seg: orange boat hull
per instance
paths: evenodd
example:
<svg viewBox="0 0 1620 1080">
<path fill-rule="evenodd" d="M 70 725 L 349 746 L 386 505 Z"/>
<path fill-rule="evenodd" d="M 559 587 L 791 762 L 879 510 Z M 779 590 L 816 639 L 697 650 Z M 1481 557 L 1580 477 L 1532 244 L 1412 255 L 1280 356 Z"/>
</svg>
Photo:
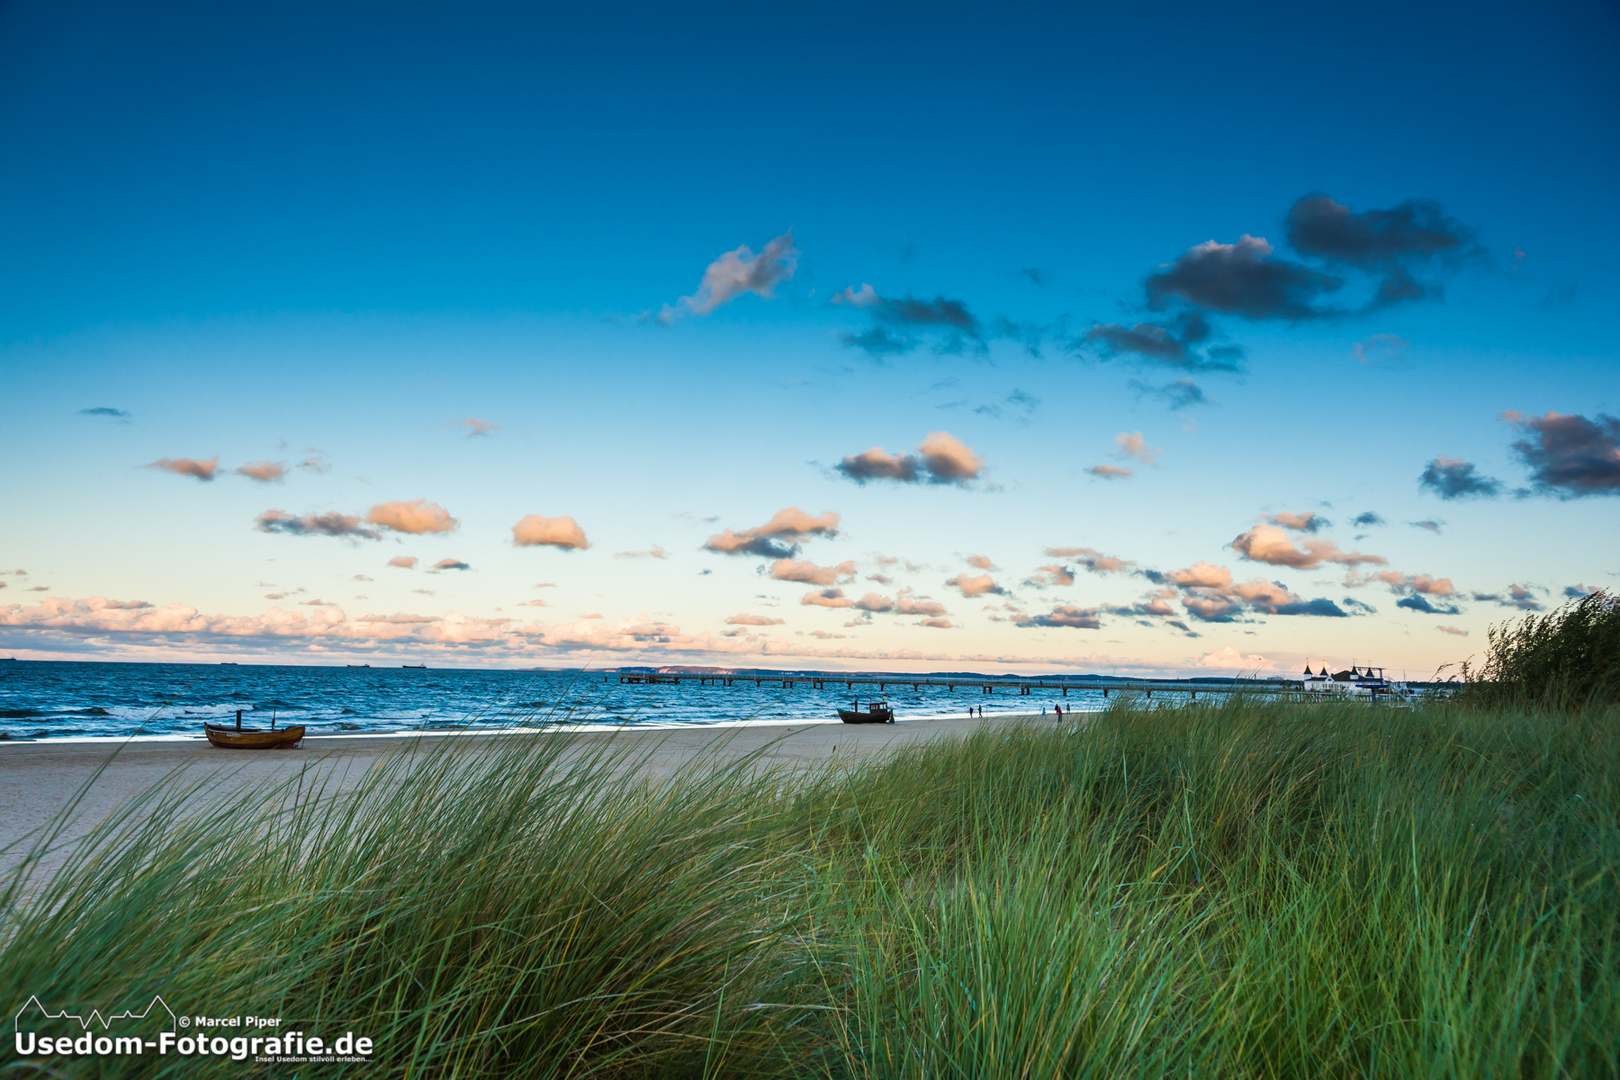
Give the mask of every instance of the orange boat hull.
<svg viewBox="0 0 1620 1080">
<path fill-rule="evenodd" d="M 205 735 L 212 745 L 225 748 L 262 749 L 295 748 L 304 737 L 305 729 L 303 725 L 273 730 L 245 731 L 205 724 Z"/>
</svg>

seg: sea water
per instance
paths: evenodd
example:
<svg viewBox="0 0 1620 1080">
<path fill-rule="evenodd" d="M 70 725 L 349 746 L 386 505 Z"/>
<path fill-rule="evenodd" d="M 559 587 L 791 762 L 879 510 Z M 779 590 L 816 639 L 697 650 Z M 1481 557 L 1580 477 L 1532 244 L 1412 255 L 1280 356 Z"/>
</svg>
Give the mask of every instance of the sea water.
<svg viewBox="0 0 1620 1080">
<path fill-rule="evenodd" d="M 308 666 L 16 661 L 0 663 L 0 738 L 31 739 L 106 737 L 201 737 L 203 722 L 233 723 L 238 709 L 246 727 L 306 725 L 309 735 L 369 734 L 551 724 L 668 727 L 727 724 L 777 724 L 812 721 L 837 722 L 836 709 L 878 697 L 876 687 L 827 682 L 819 691 L 804 680 L 789 688 L 737 678 L 734 684 L 620 684 L 617 675 L 587 670 L 476 670 Z M 1081 712 L 1106 704 L 1100 690 L 1021 694 L 1007 687 L 985 696 L 976 685 L 954 690 L 894 682 L 883 691 L 900 720 L 965 714 L 970 705 L 988 714 L 1036 713 L 1057 703 Z"/>
</svg>

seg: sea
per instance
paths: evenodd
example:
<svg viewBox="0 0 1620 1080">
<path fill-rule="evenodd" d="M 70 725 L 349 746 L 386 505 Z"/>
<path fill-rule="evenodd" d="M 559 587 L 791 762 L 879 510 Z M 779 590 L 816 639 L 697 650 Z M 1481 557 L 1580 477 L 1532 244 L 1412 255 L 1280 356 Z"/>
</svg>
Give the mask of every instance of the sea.
<svg viewBox="0 0 1620 1080">
<path fill-rule="evenodd" d="M 823 690 L 800 680 L 791 688 L 738 679 L 731 685 L 621 683 L 617 674 L 586 670 L 514 670 L 204 664 L 26 661 L 0 661 L 0 740 L 87 739 L 201 739 L 203 722 L 232 723 L 240 709 L 244 726 L 305 724 L 309 737 L 559 726 L 599 728 L 792 724 L 813 721 L 837 722 L 836 709 L 873 698 L 875 688 L 828 682 Z M 1052 692 L 1050 701 L 1005 690 L 993 694 L 891 683 L 884 692 L 899 721 L 965 715 L 969 704 L 989 715 L 1033 712 L 1056 703 L 1079 712 L 1101 709 L 1106 703 L 1101 691 L 1072 689 L 1066 699 Z"/>
</svg>

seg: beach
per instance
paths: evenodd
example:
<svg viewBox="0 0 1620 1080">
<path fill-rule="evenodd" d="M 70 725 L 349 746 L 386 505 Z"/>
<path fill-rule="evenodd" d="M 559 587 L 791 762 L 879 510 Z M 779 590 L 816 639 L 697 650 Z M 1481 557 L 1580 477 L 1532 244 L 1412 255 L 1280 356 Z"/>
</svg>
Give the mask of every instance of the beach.
<svg viewBox="0 0 1620 1080">
<path fill-rule="evenodd" d="M 659 729 L 628 727 L 614 731 L 412 735 L 308 737 L 294 750 L 237 751 L 215 748 L 202 741 L 146 740 L 52 740 L 0 743 L 0 813 L 6 823 L 6 843 L 14 844 L 41 827 L 79 798 L 58 841 L 65 847 L 117 808 L 177 772 L 190 784 L 207 784 L 211 801 L 220 802 L 250 785 L 292 778 L 302 771 L 318 773 L 337 788 L 353 785 L 375 764 L 403 750 L 449 746 L 469 752 L 505 739 L 568 739 L 566 758 L 608 750 L 628 750 L 628 759 L 651 776 L 669 776 L 704 754 L 732 760 L 755 754 L 762 765 L 807 766 L 846 756 L 854 760 L 925 740 L 962 737 L 984 726 L 1043 720 L 1038 714 L 998 714 L 987 718 L 943 717 L 870 725 L 830 723 L 718 726 Z M 12 866 L 20 854 L 15 846 L 0 858 L 0 868 Z"/>
</svg>

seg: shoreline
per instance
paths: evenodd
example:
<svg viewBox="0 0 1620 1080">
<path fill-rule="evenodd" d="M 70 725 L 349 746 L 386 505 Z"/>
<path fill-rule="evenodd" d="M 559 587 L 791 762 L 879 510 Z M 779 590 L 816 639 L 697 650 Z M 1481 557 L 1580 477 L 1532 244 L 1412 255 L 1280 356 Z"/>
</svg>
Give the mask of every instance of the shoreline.
<svg viewBox="0 0 1620 1080">
<path fill-rule="evenodd" d="M 340 789 L 357 782 L 373 765 L 399 751 L 452 738 L 458 751 L 521 736 L 567 734 L 575 738 L 562 760 L 628 741 L 654 740 L 645 754 L 634 756 L 635 766 L 650 777 L 665 777 L 705 755 L 732 760 L 756 754 L 761 764 L 801 768 L 844 757 L 865 758 L 916 742 L 963 736 L 987 724 L 1056 721 L 1037 712 L 907 719 L 892 724 L 852 725 L 836 722 L 735 723 L 682 727 L 611 726 L 597 732 L 562 726 L 533 730 L 350 734 L 309 737 L 299 749 L 251 751 L 214 748 L 201 738 L 175 737 L 59 739 L 0 743 L 0 820 L 5 820 L 11 849 L 0 853 L 0 874 L 11 869 L 21 857 L 18 842 L 52 820 L 83 790 L 48 862 L 56 862 L 100 820 L 182 769 L 188 784 L 207 784 L 211 798 L 225 800 L 250 785 L 284 779 L 314 767 Z"/>
</svg>

